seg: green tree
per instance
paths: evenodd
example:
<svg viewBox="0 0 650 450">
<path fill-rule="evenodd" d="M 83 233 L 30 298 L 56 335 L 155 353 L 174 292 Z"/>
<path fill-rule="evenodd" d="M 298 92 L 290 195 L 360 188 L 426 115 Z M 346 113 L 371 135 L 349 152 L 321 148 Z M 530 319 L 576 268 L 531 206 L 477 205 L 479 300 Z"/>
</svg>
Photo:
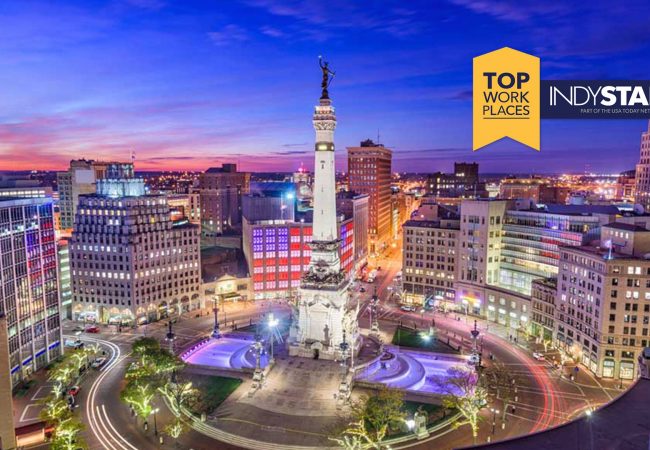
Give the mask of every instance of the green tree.
<svg viewBox="0 0 650 450">
<path fill-rule="evenodd" d="M 165 426 L 164 431 L 166 434 L 175 440 L 175 446 L 178 447 L 178 439 L 181 435 L 187 431 L 188 427 L 180 418 L 176 418 L 173 422 Z"/>
<path fill-rule="evenodd" d="M 58 423 L 73 415 L 67 402 L 54 392 L 46 398 L 43 402 L 43 407 L 40 413 L 40 418 L 50 425 L 54 425 L 56 427 Z"/>
<path fill-rule="evenodd" d="M 168 383 L 158 388 L 158 391 L 169 399 L 172 405 L 172 409 L 180 412 L 184 408 L 191 408 L 194 403 L 198 400 L 199 391 L 192 386 L 192 381 L 184 382 L 180 381 L 176 383 Z"/>
<path fill-rule="evenodd" d="M 459 427 L 463 425 L 469 424 L 471 428 L 474 441 L 476 443 L 479 427 L 479 421 L 481 420 L 480 411 L 487 403 L 487 392 L 479 383 L 479 375 L 473 370 L 463 366 L 453 366 L 448 369 L 446 375 L 431 378 L 438 387 L 443 396 L 443 406 L 450 409 L 457 409 L 463 417 L 463 420 L 455 423 L 454 426 Z"/>
<path fill-rule="evenodd" d="M 121 399 L 132 407 L 136 414 L 144 420 L 146 421 L 153 410 L 152 402 L 156 391 L 150 382 L 139 380 L 129 380 L 127 384 L 121 393 Z"/>
<path fill-rule="evenodd" d="M 383 386 L 374 396 L 363 396 L 357 401 L 352 404 L 349 425 L 336 439 L 344 441 L 348 445 L 356 445 L 362 440 L 374 448 L 379 449 L 389 430 L 400 426 L 405 421 L 406 413 L 403 409 L 403 392 Z"/>
<path fill-rule="evenodd" d="M 55 450 L 82 450 L 88 447 L 79 434 L 83 429 L 83 424 L 75 417 L 71 415 L 71 416 L 60 422 L 56 428 L 54 434 L 52 441 L 50 443 L 50 449 Z"/>
<path fill-rule="evenodd" d="M 483 383 L 487 389 L 489 395 L 495 400 L 499 399 L 503 402 L 502 420 L 506 420 L 507 409 L 512 403 L 516 394 L 518 379 L 516 375 L 504 365 L 499 362 L 485 368 L 482 374 L 482 378 Z"/>
</svg>

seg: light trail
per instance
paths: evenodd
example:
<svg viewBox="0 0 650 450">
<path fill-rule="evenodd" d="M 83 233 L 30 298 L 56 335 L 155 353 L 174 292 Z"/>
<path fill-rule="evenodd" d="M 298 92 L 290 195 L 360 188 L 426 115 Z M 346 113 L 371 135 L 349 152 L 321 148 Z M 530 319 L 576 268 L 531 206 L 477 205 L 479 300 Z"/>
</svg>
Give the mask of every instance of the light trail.
<svg viewBox="0 0 650 450">
<path fill-rule="evenodd" d="M 101 445 L 107 450 L 139 450 L 134 446 L 121 434 L 116 429 L 109 418 L 104 405 L 96 405 L 96 397 L 100 386 L 102 382 L 118 364 L 128 357 L 128 355 L 121 355 L 121 350 L 119 346 L 109 341 L 87 337 L 83 339 L 103 345 L 111 349 L 111 355 L 108 361 L 100 370 L 100 375 L 95 379 L 90 388 L 86 404 L 86 415 L 90 423 L 90 428 Z"/>
</svg>

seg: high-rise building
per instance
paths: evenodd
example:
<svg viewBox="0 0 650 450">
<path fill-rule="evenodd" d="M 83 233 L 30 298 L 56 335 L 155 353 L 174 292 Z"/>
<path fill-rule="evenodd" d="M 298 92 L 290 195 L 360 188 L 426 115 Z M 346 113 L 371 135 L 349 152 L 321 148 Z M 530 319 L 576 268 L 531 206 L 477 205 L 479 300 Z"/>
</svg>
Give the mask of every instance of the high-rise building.
<svg viewBox="0 0 650 450">
<path fill-rule="evenodd" d="M 379 144 L 375 144 L 371 139 L 361 142 L 360 147 L 348 147 L 348 164 L 349 190 L 369 195 L 369 250 L 371 254 L 378 254 L 391 243 L 392 218 L 391 197 L 391 175 L 392 151 Z"/>
<path fill-rule="evenodd" d="M 635 370 L 637 357 L 650 342 L 650 259 L 646 258 L 650 251 L 650 230 L 634 225 L 614 223 L 602 227 L 601 246 L 562 247 L 554 321 L 556 346 L 581 363 L 598 377 L 631 380 L 636 377 Z"/>
<path fill-rule="evenodd" d="M 237 164 L 222 164 L 222 167 L 211 167 L 199 177 L 198 191 L 200 200 L 201 227 L 202 234 L 206 236 L 217 236 L 227 233 L 241 233 L 241 195 L 249 193 L 250 186 L 250 173 L 244 172 L 237 172 Z"/>
<path fill-rule="evenodd" d="M 650 211 L 650 122 L 649 120 L 648 130 L 642 133 L 641 137 L 640 152 L 640 157 L 639 162 L 636 167 L 635 184 L 635 203 L 642 205 L 646 211 Z"/>
<path fill-rule="evenodd" d="M 96 184 L 99 179 L 110 178 L 116 179 L 133 177 L 134 171 L 133 163 L 106 162 L 82 159 L 80 160 L 72 160 L 67 171 L 57 173 L 57 182 L 59 197 L 60 219 L 60 227 L 64 230 L 73 228 L 78 200 L 80 195 L 88 194 L 92 194 L 96 192 Z"/>
<path fill-rule="evenodd" d="M 323 65 L 323 75 L 322 94 L 313 116 L 313 124 L 316 136 L 315 149 L 314 204 L 312 238 L 310 244 L 311 256 L 308 269 L 301 278 L 298 301 L 294 305 L 294 321 L 290 330 L 289 353 L 294 356 L 330 359 L 345 359 L 350 353 L 340 345 L 346 343 L 352 354 L 356 353 L 360 342 L 357 323 L 358 305 L 351 300 L 349 288 L 350 279 L 343 267 L 341 257 L 341 243 L 339 239 L 339 227 L 337 223 L 336 202 L 334 131 L 337 123 L 334 109 L 327 90 L 329 73 Z M 343 252 L 344 261 L 347 254 L 351 255 L 353 248 L 353 240 L 348 250 Z"/>
<path fill-rule="evenodd" d="M 70 266 L 69 243 L 67 238 L 57 240 L 57 253 L 59 277 L 59 291 L 60 301 L 61 317 L 68 319 L 72 319 L 72 290 L 70 274 Z"/>
<path fill-rule="evenodd" d="M 415 219 L 406 221 L 403 225 L 404 240 L 403 245 L 403 295 L 402 299 L 403 303 L 419 306 L 436 306 L 444 308 L 455 303 L 455 285 L 460 228 L 460 219 L 455 211 L 448 209 L 440 208 L 433 217 L 424 218 L 417 214 Z"/>
<path fill-rule="evenodd" d="M 248 220 L 245 216 L 243 228 L 243 248 L 249 272 L 253 281 L 254 299 L 292 298 L 297 295 L 301 279 L 311 262 L 311 251 L 310 244 L 313 234 L 313 225 L 311 221 L 311 214 L 306 214 L 306 219 L 302 218 L 296 221 L 290 220 Z M 347 274 L 351 273 L 355 266 L 354 247 L 354 220 L 350 217 L 339 216 L 337 221 L 339 232 L 338 237 L 341 241 L 339 252 L 342 270 Z"/>
<path fill-rule="evenodd" d="M 198 226 L 187 223 L 176 226 L 172 223 L 166 197 L 162 195 L 146 195 L 142 178 L 100 180 L 97 185 L 97 194 L 80 195 L 72 237 L 69 242 L 70 267 L 72 280 L 73 320 L 128 324 L 143 323 L 201 307 L 200 286 L 200 247 Z"/>
<path fill-rule="evenodd" d="M 45 198 L 0 199 L 0 313 L 6 317 L 7 325 L 10 372 L 13 385 L 27 377 L 34 371 L 44 367 L 61 354 L 61 333 L 55 236 L 52 213 L 52 200 Z"/>
<path fill-rule="evenodd" d="M 609 207 L 573 205 L 549 205 L 545 208 L 516 209 L 516 202 L 502 200 L 466 201 L 461 204 L 461 238 L 456 299 L 457 305 L 467 312 L 485 316 L 489 320 L 510 327 L 514 337 L 520 332 L 533 333 L 531 320 L 533 279 L 557 277 L 561 245 L 584 245 L 598 238 L 600 226 L 610 221 Z"/>
<path fill-rule="evenodd" d="M 555 302 L 557 291 L 557 278 L 539 278 L 532 281 L 532 291 L 531 295 L 532 301 L 531 328 L 531 334 L 541 339 L 543 343 L 549 344 L 552 340 L 554 331 Z"/>
<path fill-rule="evenodd" d="M 346 191 L 342 191 L 337 194 L 337 213 L 342 214 L 353 219 L 354 243 L 354 271 L 357 275 L 361 269 L 367 264 L 368 250 L 368 239 L 369 207 L 368 202 L 370 197 L 366 194 L 358 194 L 354 192 Z"/>
<path fill-rule="evenodd" d="M 0 197 L 14 197 L 27 198 L 52 196 L 52 188 L 49 186 L 43 186 L 39 180 L 27 179 L 16 176 L 4 174 L 0 174 Z"/>
</svg>

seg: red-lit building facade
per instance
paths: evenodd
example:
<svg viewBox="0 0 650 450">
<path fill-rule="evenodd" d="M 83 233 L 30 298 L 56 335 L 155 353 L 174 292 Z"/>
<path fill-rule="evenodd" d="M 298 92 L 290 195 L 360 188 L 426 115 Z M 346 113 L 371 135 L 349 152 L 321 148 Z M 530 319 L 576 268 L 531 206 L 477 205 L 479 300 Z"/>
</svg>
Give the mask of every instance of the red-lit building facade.
<svg viewBox="0 0 650 450">
<path fill-rule="evenodd" d="M 243 248 L 252 282 L 255 299 L 282 298 L 295 295 L 300 285 L 300 279 L 309 266 L 311 255 L 309 244 L 312 238 L 312 224 L 304 221 L 291 221 L 273 220 L 252 222 L 244 220 L 243 231 Z M 339 224 L 339 237 L 341 241 L 340 255 L 341 267 L 349 274 L 354 266 L 354 220 L 340 215 Z"/>
</svg>

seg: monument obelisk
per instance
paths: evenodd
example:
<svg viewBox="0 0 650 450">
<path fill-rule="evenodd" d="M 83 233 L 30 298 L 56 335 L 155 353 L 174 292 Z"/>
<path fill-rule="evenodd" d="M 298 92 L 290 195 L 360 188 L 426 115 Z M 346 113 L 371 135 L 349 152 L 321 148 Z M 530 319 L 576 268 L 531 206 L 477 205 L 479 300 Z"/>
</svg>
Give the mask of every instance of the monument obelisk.
<svg viewBox="0 0 650 450">
<path fill-rule="evenodd" d="M 355 353 L 358 347 L 357 305 L 352 302 L 349 290 L 350 280 L 341 267 L 339 254 L 340 242 L 337 231 L 334 132 L 337 122 L 334 108 L 327 89 L 334 74 L 329 68 L 328 63 L 320 59 L 320 66 L 322 71 L 321 96 L 313 116 L 313 125 L 316 133 L 313 199 L 313 232 L 311 244 L 311 261 L 308 269 L 302 277 L 297 304 L 293 334 L 289 349 L 291 355 L 314 358 L 333 359 L 343 359 L 347 357 L 342 349 L 346 348 Z"/>
</svg>

